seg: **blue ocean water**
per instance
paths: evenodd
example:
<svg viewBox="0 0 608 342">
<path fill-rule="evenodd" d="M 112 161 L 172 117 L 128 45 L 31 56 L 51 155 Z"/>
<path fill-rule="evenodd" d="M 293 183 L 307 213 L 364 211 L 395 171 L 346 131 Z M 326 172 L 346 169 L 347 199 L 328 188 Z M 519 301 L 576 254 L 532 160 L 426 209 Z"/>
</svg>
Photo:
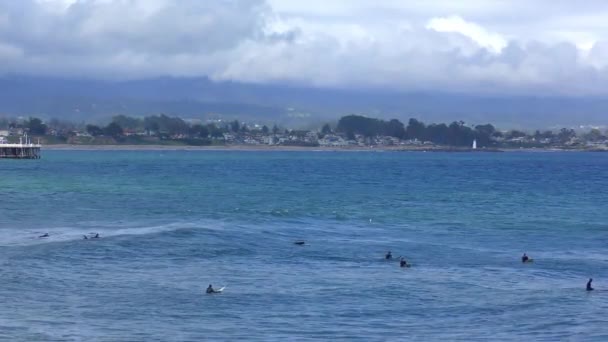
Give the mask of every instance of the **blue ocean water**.
<svg viewBox="0 0 608 342">
<path fill-rule="evenodd" d="M 52 341 L 349 340 L 372 341 L 401 340 L 608 340 L 608 154 L 578 153 L 464 153 L 158 151 L 43 151 L 43 160 L 0 160 L 0 341 Z M 412 268 L 400 269 L 397 263 L 382 260 L 388 250 L 414 264 Z M 204 290 L 208 284 L 227 289 L 220 295 L 204 295 Z M 523 251 L 536 260 L 531 265 L 519 262 Z M 587 278 L 594 277 L 595 292 L 585 292 Z M 83 235 L 100 233 L 100 240 L 83 240 Z M 301 238 L 307 242 L 304 247 L 292 244 Z"/>
</svg>

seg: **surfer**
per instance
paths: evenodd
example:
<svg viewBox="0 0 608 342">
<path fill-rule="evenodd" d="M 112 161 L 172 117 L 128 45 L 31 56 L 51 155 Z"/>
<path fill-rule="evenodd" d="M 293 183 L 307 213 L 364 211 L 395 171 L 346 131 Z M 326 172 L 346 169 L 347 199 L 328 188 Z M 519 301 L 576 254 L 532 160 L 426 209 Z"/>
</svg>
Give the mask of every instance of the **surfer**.
<svg viewBox="0 0 608 342">
<path fill-rule="evenodd" d="M 87 240 L 89 238 L 85 235 L 83 235 L 83 239 Z"/>
<path fill-rule="evenodd" d="M 100 238 L 99 234 L 97 233 L 92 237 L 95 238 Z"/>
<path fill-rule="evenodd" d="M 525 263 L 529 261 L 530 260 L 526 253 L 524 253 L 521 259 L 523 264 L 524 263 Z"/>
<path fill-rule="evenodd" d="M 206 288 L 206 293 L 209 294 L 215 293 L 216 292 L 213 288 L 211 284 L 210 283 L 207 289 Z"/>
<path fill-rule="evenodd" d="M 305 241 L 299 240 L 301 241 L 299 241 L 294 242 L 294 244 L 302 246 L 303 245 L 305 245 Z"/>
<path fill-rule="evenodd" d="M 401 258 L 400 263 L 400 267 L 407 267 L 410 265 L 408 265 L 406 260 L 403 258 Z"/>
<path fill-rule="evenodd" d="M 591 287 L 591 284 L 593 280 L 594 279 L 590 278 L 586 285 L 586 291 L 592 291 L 595 289 Z"/>
<path fill-rule="evenodd" d="M 388 251 L 386 255 L 385 256 L 385 260 L 390 260 L 392 259 L 392 255 L 391 251 Z"/>
<path fill-rule="evenodd" d="M 46 233 L 38 237 L 41 238 L 45 238 L 50 236 L 48 235 L 50 234 Z"/>
</svg>

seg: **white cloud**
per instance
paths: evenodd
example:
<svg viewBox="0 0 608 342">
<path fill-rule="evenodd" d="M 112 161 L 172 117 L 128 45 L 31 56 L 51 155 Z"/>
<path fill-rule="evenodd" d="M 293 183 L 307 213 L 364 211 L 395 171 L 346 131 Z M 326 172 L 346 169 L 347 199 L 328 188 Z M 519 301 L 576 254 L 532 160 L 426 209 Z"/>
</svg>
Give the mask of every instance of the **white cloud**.
<svg viewBox="0 0 608 342">
<path fill-rule="evenodd" d="M 592 0 L 575 6 L 565 1 L 453 1 L 441 0 L 425 2 L 390 0 L 379 2 L 368 0 L 309 0 L 305 2 L 282 0 L 179 0 L 22 0 L 18 1 L 0 1 L 0 73 L 21 73 L 112 78 L 136 78 L 166 75 L 185 76 L 209 76 L 216 79 L 258 82 L 286 82 L 318 86 L 473 92 L 595 94 L 608 92 L 607 49 L 602 37 L 608 36 L 608 27 L 603 20 L 608 14 L 608 3 Z"/>
<path fill-rule="evenodd" d="M 507 45 L 507 41 L 500 34 L 489 32 L 482 27 L 474 23 L 468 22 L 458 16 L 452 16 L 448 17 L 440 17 L 431 19 L 425 27 L 439 32 L 453 32 L 461 34 L 476 42 L 480 46 L 498 54 Z"/>
</svg>

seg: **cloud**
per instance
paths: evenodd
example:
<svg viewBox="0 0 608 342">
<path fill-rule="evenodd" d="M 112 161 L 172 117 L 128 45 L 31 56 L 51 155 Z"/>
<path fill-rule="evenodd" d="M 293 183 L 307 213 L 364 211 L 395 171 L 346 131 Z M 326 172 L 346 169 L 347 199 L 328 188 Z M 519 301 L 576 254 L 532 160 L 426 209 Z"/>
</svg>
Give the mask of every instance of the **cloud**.
<svg viewBox="0 0 608 342">
<path fill-rule="evenodd" d="M 285 83 L 338 88 L 373 88 L 403 91 L 422 90 L 457 92 L 519 93 L 585 95 L 607 93 L 608 44 L 600 39 L 606 34 L 602 20 L 608 12 L 605 3 L 592 0 L 577 7 L 562 1 L 509 2 L 508 7 L 504 1 L 443 1 L 423 2 L 348 0 L 323 1 L 231 0 L 200 1 L 196 0 L 22 0 L 0 2 L 0 73 L 25 73 L 39 75 L 119 79 L 164 76 L 207 76 L 219 80 Z M 540 20 L 536 13 L 542 8 L 547 18 Z"/>
<path fill-rule="evenodd" d="M 440 32 L 455 32 L 463 35 L 471 39 L 481 47 L 496 53 L 500 53 L 503 48 L 507 45 L 507 40 L 497 33 L 489 32 L 482 27 L 474 23 L 468 22 L 458 16 L 451 16 L 449 17 L 440 17 L 431 19 L 426 26 L 426 28 Z"/>
</svg>

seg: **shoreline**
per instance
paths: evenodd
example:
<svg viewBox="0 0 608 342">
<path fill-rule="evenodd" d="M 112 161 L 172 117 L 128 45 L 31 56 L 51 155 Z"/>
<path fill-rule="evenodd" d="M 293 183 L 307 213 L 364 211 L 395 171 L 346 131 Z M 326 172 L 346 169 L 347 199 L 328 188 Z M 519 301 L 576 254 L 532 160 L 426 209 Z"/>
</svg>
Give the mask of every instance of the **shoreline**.
<svg viewBox="0 0 608 342">
<path fill-rule="evenodd" d="M 295 151 L 342 152 L 423 152 L 473 153 L 530 152 L 608 152 L 604 150 L 567 149 L 553 148 L 525 148 L 519 149 L 507 148 L 478 149 L 450 147 L 388 146 L 377 146 L 363 147 L 359 146 L 329 147 L 317 146 L 319 147 L 297 146 L 267 145 L 234 145 L 212 146 L 165 145 L 84 145 L 54 144 L 52 145 L 44 145 L 42 149 L 47 150 L 98 151 L 253 151 L 257 152 L 266 151 Z"/>
</svg>

